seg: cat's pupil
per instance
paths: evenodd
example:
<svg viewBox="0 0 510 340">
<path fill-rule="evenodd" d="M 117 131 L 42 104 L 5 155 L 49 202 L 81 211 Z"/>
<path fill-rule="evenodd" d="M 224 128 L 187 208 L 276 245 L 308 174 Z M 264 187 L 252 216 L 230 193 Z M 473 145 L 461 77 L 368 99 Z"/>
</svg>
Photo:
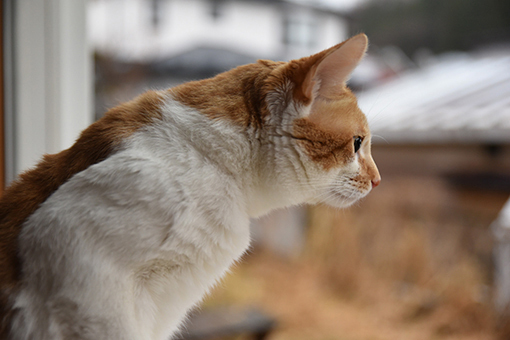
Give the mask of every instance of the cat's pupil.
<svg viewBox="0 0 510 340">
<path fill-rule="evenodd" d="M 354 151 L 356 154 L 361 146 L 363 139 L 361 137 L 357 136 L 358 137 L 354 137 Z"/>
</svg>

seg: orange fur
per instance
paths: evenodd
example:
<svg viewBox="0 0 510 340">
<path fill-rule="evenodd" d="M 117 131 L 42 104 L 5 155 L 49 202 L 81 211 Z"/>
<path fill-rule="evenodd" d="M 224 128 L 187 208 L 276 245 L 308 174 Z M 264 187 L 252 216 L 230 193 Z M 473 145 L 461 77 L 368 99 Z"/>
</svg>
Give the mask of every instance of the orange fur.
<svg viewBox="0 0 510 340">
<path fill-rule="evenodd" d="M 294 137 L 301 139 L 300 143 L 311 159 L 320 164 L 326 171 L 335 166 L 340 166 L 344 164 L 352 158 L 354 154 L 353 145 L 353 137 L 358 136 L 364 137 L 368 135 L 368 130 L 366 118 L 356 105 L 356 100 L 353 94 L 348 91 L 343 96 L 339 96 L 337 100 L 329 100 L 319 99 L 314 102 L 310 116 L 296 120 L 294 124 Z"/>
<path fill-rule="evenodd" d="M 364 147 L 367 155 L 359 157 L 360 173 L 354 180 L 358 186 L 368 189 L 367 185 L 377 186 L 380 181 L 380 174 L 370 154 L 370 134 L 366 118 L 357 106 L 355 97 L 347 88 L 345 94 L 337 96 L 336 100 L 323 99 L 319 98 L 313 105 L 310 116 L 294 121 L 294 137 L 298 138 L 301 145 L 311 159 L 318 163 L 326 170 L 346 164 L 354 157 L 354 147 L 353 143 L 354 137 L 362 137 L 364 141 Z"/>
<path fill-rule="evenodd" d="M 274 68 L 280 64 L 276 63 L 269 63 L 259 62 L 259 63 L 242 66 L 221 74 L 213 78 L 197 81 L 185 83 L 169 90 L 176 100 L 190 107 L 197 109 L 207 116 L 213 119 L 225 119 L 244 127 L 252 126 L 261 129 L 264 118 L 269 114 L 264 99 L 268 91 L 265 85 L 267 78 Z"/>
<path fill-rule="evenodd" d="M 337 95 L 334 100 L 319 97 L 313 104 L 310 115 L 308 119 L 327 131 L 341 133 L 349 133 L 351 137 L 356 136 L 364 137 L 369 135 L 368 121 L 357 105 L 357 100 L 350 90 L 345 88 L 343 93 Z"/>
<path fill-rule="evenodd" d="M 350 135 L 329 132 L 322 129 L 316 124 L 305 118 L 295 121 L 294 126 L 294 132 L 293 137 L 299 140 L 298 142 L 304 149 L 309 157 L 314 161 L 318 163 L 326 170 L 342 165 L 348 162 L 354 156 L 348 146 L 352 139 Z"/>
<path fill-rule="evenodd" d="M 176 100 L 188 106 L 196 109 L 212 119 L 225 119 L 244 127 L 253 126 L 261 129 L 265 117 L 269 115 L 265 101 L 267 94 L 278 89 L 288 80 L 299 85 L 294 87 L 293 94 L 293 99 L 306 105 L 310 104 L 311 100 L 303 85 L 311 68 L 332 52 L 344 44 L 344 42 L 309 57 L 291 61 L 287 63 L 264 60 L 260 60 L 256 63 L 242 66 L 220 74 L 212 78 L 182 84 L 169 90 Z"/>
</svg>

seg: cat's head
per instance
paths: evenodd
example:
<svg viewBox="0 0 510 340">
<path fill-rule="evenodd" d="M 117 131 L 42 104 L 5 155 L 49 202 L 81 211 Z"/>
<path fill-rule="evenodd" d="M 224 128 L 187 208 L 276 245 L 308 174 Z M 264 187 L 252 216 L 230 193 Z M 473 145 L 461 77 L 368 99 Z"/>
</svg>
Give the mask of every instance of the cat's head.
<svg viewBox="0 0 510 340">
<path fill-rule="evenodd" d="M 248 204 L 251 216 L 257 216 L 277 207 L 305 202 L 313 203 L 322 202 L 338 207 L 348 206 L 363 197 L 380 182 L 380 176 L 371 155 L 370 145 L 371 137 L 366 118 L 358 107 L 356 98 L 346 85 L 346 81 L 365 53 L 368 43 L 365 35 L 360 34 L 340 44 L 311 56 L 287 62 L 260 61 L 255 64 L 245 65 L 208 79 L 183 84 L 170 90 L 172 97 L 186 106 L 197 110 L 211 119 L 226 122 L 244 132 L 251 131 L 247 148 L 250 152 L 240 153 L 237 144 L 227 137 L 226 144 L 234 144 L 232 157 L 226 155 L 227 146 L 220 154 L 215 154 L 215 160 L 230 164 L 231 172 L 246 172 L 247 181 L 250 185 Z M 249 162 L 249 167 L 230 163 L 241 154 L 240 163 Z"/>
<path fill-rule="evenodd" d="M 360 34 L 340 44 L 312 56 L 288 62 L 269 65 L 273 69 L 266 83 L 266 99 L 269 115 L 267 120 L 268 126 L 273 128 L 273 142 L 286 156 L 280 156 L 280 162 L 291 168 L 288 173 L 294 173 L 278 180 L 284 181 L 289 177 L 297 177 L 296 195 L 303 195 L 304 199 L 311 203 L 321 202 L 337 207 L 346 207 L 365 196 L 380 183 L 381 178 L 371 154 L 371 136 L 366 117 L 358 107 L 356 98 L 346 85 L 346 81 L 366 52 L 368 41 L 364 34 Z"/>
</svg>

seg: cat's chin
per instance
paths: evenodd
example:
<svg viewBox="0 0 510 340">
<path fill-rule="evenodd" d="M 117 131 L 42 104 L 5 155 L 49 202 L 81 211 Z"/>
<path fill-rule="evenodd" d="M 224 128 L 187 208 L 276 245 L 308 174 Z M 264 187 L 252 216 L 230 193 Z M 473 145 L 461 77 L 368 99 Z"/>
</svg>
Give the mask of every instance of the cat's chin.
<svg viewBox="0 0 510 340">
<path fill-rule="evenodd" d="M 336 192 L 323 201 L 323 203 L 336 208 L 346 208 L 354 204 L 359 201 L 366 196 L 369 192 L 368 190 L 366 193 L 358 192 L 354 194 L 351 194 L 348 196 L 341 193 Z"/>
</svg>

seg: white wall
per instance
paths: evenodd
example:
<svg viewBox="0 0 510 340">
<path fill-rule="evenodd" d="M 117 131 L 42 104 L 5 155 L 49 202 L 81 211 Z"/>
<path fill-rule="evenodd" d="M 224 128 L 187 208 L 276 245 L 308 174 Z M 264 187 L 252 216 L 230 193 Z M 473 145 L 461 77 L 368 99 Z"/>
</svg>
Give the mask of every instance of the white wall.
<svg viewBox="0 0 510 340">
<path fill-rule="evenodd" d="M 86 0 L 41 0 L 37 1 L 25 0 L 17 0 L 15 8 L 14 46 L 15 70 L 14 74 L 15 92 L 15 135 L 15 171 L 19 172 L 33 166 L 44 153 L 54 153 L 71 146 L 81 130 L 92 122 L 92 58 L 87 44 L 86 27 Z"/>
</svg>

